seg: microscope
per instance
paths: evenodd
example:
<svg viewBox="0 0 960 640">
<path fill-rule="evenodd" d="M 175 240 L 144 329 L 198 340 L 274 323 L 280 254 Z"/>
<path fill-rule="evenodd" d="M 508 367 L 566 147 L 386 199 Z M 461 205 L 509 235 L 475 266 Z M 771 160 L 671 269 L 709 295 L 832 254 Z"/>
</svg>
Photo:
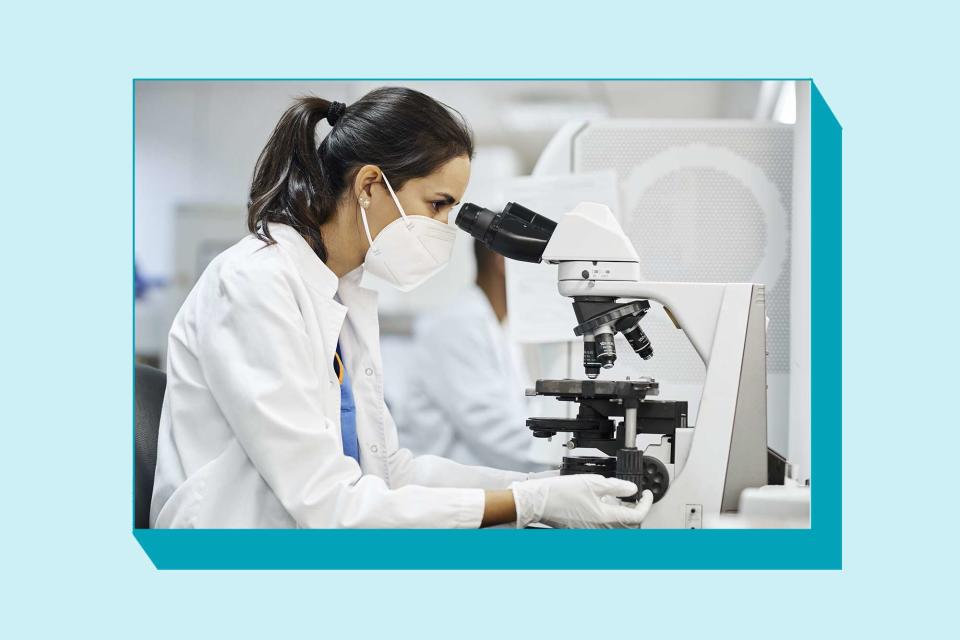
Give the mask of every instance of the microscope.
<svg viewBox="0 0 960 640">
<path fill-rule="evenodd" d="M 766 320 L 763 284 L 678 283 L 641 281 L 638 254 L 608 207 L 585 201 L 556 221 L 511 202 L 500 213 L 465 202 L 455 224 L 492 250 L 512 260 L 557 264 L 559 294 L 571 299 L 578 324 L 571 330 L 583 340 L 585 379 L 538 380 L 528 395 L 551 396 L 576 406 L 576 418 L 528 418 L 527 425 L 534 437 L 549 438 L 565 432 L 569 449 L 599 450 L 600 456 L 564 456 L 560 474 L 593 473 L 632 481 L 639 490 L 630 500 L 638 500 L 641 490 L 650 489 L 655 502 L 643 525 L 649 528 L 701 528 L 705 519 L 736 510 L 742 490 L 767 485 L 766 362 Z M 636 355 L 645 360 L 654 356 L 654 348 L 640 324 L 651 308 L 655 301 L 677 329 L 683 332 L 707 367 L 696 422 L 689 422 L 685 401 L 657 400 L 660 385 L 653 379 L 600 380 L 599 371 L 612 369 L 618 358 L 614 336 L 621 334 Z M 641 449 L 636 444 L 641 433 L 654 442 Z"/>
</svg>

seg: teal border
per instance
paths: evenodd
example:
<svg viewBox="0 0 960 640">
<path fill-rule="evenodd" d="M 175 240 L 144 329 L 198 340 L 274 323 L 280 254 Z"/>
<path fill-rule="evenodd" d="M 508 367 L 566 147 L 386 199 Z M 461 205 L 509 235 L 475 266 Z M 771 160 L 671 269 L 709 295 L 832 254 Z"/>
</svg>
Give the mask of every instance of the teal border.
<svg viewBox="0 0 960 640">
<path fill-rule="evenodd" d="M 842 201 L 842 128 L 813 81 L 808 78 L 458 78 L 264 78 L 184 78 L 179 81 L 291 81 L 367 81 L 614 80 L 756 80 L 767 79 L 811 80 L 811 308 L 812 392 L 811 459 L 816 481 L 812 486 L 812 528 L 807 530 L 470 530 L 163 530 L 133 529 L 134 536 L 158 569 L 842 569 Z M 133 146 L 136 132 L 135 95 L 137 81 L 176 81 L 178 79 L 133 79 Z M 591 553 L 576 553 L 577 548 L 589 548 Z M 134 194 L 134 250 L 136 203 Z"/>
</svg>

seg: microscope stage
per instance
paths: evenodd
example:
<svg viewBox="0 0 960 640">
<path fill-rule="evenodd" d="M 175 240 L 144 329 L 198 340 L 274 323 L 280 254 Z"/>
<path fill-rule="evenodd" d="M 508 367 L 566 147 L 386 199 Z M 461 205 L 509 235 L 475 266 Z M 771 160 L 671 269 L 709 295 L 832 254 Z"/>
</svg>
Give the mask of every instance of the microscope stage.
<svg viewBox="0 0 960 640">
<path fill-rule="evenodd" d="M 533 393 L 528 392 L 528 395 L 556 396 L 561 398 L 580 399 L 624 399 L 629 398 L 641 400 L 650 395 L 658 395 L 658 383 L 651 378 L 639 378 L 635 380 L 614 381 L 565 379 L 555 380 L 537 380 Z"/>
</svg>

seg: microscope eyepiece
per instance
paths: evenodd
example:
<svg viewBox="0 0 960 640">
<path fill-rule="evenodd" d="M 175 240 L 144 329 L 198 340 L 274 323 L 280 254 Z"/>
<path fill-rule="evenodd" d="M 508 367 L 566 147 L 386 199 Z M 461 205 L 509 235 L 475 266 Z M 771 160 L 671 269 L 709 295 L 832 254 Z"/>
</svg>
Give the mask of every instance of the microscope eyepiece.
<svg viewBox="0 0 960 640">
<path fill-rule="evenodd" d="M 469 234 L 482 241 L 482 237 L 496 213 L 473 203 L 466 202 L 461 207 L 455 221 L 456 225 Z"/>
<path fill-rule="evenodd" d="M 556 226 L 555 222 L 516 203 L 508 203 L 504 209 L 498 213 L 471 203 L 464 203 L 455 221 L 456 225 L 493 251 L 507 258 L 526 262 L 539 263 Z"/>
</svg>

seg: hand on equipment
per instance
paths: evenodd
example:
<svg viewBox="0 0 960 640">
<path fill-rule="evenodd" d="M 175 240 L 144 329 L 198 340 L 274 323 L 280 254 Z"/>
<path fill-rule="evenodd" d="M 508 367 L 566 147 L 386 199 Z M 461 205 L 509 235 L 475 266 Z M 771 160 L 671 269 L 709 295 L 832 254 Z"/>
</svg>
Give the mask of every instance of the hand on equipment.
<svg viewBox="0 0 960 640">
<path fill-rule="evenodd" d="M 560 469 L 550 469 L 545 471 L 533 472 L 528 472 L 525 479 L 528 480 L 534 480 L 538 479 L 560 477 Z"/>
<path fill-rule="evenodd" d="M 653 494 L 649 491 L 643 491 L 640 501 L 635 504 L 612 500 L 608 503 L 604 498 L 623 498 L 635 495 L 637 487 L 628 481 L 591 474 L 580 474 L 515 482 L 511 486 L 516 506 L 518 529 L 537 522 L 556 528 L 603 528 L 638 527 L 646 516 L 653 502 Z"/>
</svg>

